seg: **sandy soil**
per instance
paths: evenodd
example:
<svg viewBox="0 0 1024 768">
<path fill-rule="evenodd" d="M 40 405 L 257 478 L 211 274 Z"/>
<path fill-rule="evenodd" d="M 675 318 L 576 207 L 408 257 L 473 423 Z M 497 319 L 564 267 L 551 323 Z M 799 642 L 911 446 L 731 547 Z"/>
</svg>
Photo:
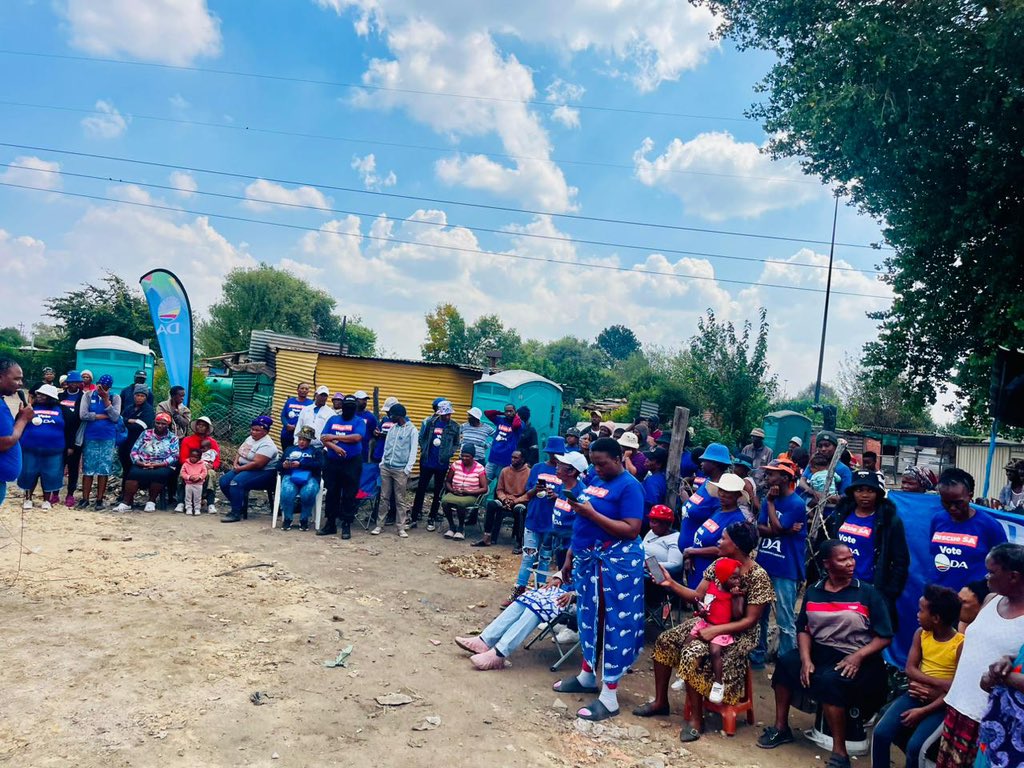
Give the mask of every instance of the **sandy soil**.
<svg viewBox="0 0 1024 768">
<path fill-rule="evenodd" d="M 572 714 L 583 699 L 552 694 L 554 645 L 548 641 L 515 656 L 511 670 L 477 673 L 450 640 L 454 634 L 481 629 L 496 613 L 518 561 L 505 546 L 486 550 L 491 578 L 463 579 L 440 570 L 440 558 L 481 552 L 420 530 L 403 542 L 389 528 L 378 538 L 357 529 L 351 542 L 271 529 L 266 514 L 236 525 L 166 513 L 119 515 L 60 510 L 22 512 L 19 499 L 9 500 L 0 511 L 0 610 L 3 614 L 2 689 L 0 696 L 0 764 L 15 766 L 404 766 L 772 766 L 821 765 L 822 752 L 806 742 L 768 754 L 753 747 L 756 729 L 743 726 L 734 739 L 713 732 L 686 750 L 677 742 L 680 716 L 651 721 L 621 715 L 603 734 L 581 733 Z M 646 652 L 620 688 L 624 713 L 646 699 L 652 681 Z M 757 719 L 770 718 L 770 690 L 760 676 Z M 405 706 L 381 707 L 374 698 L 395 691 L 414 698 Z M 324 667 L 347 645 L 354 646 L 346 667 Z M 442 718 L 436 730 L 413 730 L 429 716 Z M 221 575 L 236 567 L 269 564 Z"/>
</svg>

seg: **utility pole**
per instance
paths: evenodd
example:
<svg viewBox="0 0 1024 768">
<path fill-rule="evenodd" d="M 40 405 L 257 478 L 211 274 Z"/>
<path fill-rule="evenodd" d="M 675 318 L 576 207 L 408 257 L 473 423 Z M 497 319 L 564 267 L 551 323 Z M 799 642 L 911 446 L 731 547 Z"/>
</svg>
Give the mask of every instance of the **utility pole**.
<svg viewBox="0 0 1024 768">
<path fill-rule="evenodd" d="M 832 277 L 839 198 L 836 194 L 829 258 L 822 327 L 814 401 L 816 407 L 820 402 L 820 395 L 827 327 Z"/>
</svg>

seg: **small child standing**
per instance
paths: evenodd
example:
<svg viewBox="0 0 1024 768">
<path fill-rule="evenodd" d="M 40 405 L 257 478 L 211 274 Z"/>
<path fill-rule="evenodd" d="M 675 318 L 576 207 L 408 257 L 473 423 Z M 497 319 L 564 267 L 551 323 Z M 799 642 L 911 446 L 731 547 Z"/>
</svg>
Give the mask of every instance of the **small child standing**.
<svg viewBox="0 0 1024 768">
<path fill-rule="evenodd" d="M 710 583 L 702 603 L 698 604 L 696 608 L 698 618 L 686 642 L 692 641 L 702 629 L 711 626 L 722 626 L 741 619 L 745 610 L 744 598 L 740 590 L 740 562 L 731 558 L 721 557 L 714 562 L 715 580 Z M 714 680 L 708 699 L 712 703 L 722 703 L 724 695 L 722 648 L 731 645 L 735 639 L 730 633 L 716 635 L 709 643 L 709 649 Z"/>
<path fill-rule="evenodd" d="M 810 460 L 810 468 L 812 472 L 808 482 L 811 488 L 819 494 L 826 496 L 834 496 L 837 492 L 834 474 L 830 484 L 826 488 L 826 481 L 828 477 L 827 471 L 830 461 L 824 455 L 816 453 Z"/>
<path fill-rule="evenodd" d="M 184 502 L 186 515 L 198 515 L 202 514 L 204 487 L 209 471 L 199 448 L 195 448 L 190 451 L 188 460 L 181 466 L 180 479 L 185 485 L 185 497 Z"/>
</svg>

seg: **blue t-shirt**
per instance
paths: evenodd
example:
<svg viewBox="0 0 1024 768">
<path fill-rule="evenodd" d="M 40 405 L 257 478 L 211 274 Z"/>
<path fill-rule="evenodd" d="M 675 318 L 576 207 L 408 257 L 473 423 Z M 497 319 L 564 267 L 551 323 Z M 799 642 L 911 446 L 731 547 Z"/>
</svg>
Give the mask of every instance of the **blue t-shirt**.
<svg viewBox="0 0 1024 768">
<path fill-rule="evenodd" d="M 521 428 L 512 428 L 512 421 L 504 416 L 499 416 L 494 419 L 496 430 L 489 455 L 488 461 L 497 465 L 506 466 L 511 463 L 511 455 L 517 448 L 521 431 Z"/>
<path fill-rule="evenodd" d="M 546 533 L 551 531 L 552 527 L 553 513 L 557 491 L 562 484 L 555 472 L 555 467 L 545 462 L 535 465 L 531 468 L 527 484 L 527 490 L 533 488 L 539 480 L 543 480 L 548 486 L 546 498 L 539 498 L 535 496 L 528 502 L 524 525 L 526 529 L 539 533 Z"/>
<path fill-rule="evenodd" d="M 340 415 L 335 415 L 327 420 L 322 431 L 322 436 L 333 435 L 347 435 L 358 434 L 360 438 L 360 443 L 343 443 L 339 444 L 347 454 L 344 458 L 331 449 L 326 449 L 326 456 L 328 461 L 350 461 L 362 458 L 361 444 L 365 443 L 366 433 L 366 422 L 358 414 L 347 420 Z"/>
<path fill-rule="evenodd" d="M 695 533 L 692 546 L 697 548 L 718 546 L 725 529 L 734 522 L 742 522 L 746 519 L 741 509 L 726 512 L 719 509 L 700 526 Z M 700 582 L 706 569 L 716 558 L 712 557 L 693 557 L 693 569 L 690 575 L 689 581 L 695 578 L 695 582 L 690 588 L 695 588 Z"/>
<path fill-rule="evenodd" d="M 59 403 L 52 406 L 42 406 L 34 407 L 35 418 L 41 419 L 42 423 L 38 425 L 31 422 L 25 426 L 20 442 L 22 448 L 44 454 L 62 453 L 65 448 L 64 417 Z"/>
<path fill-rule="evenodd" d="M 576 512 L 568 502 L 566 498 L 566 488 L 561 484 L 558 488 L 558 493 L 554 503 L 552 522 L 552 529 L 560 533 L 570 533 L 576 518 Z M 571 492 L 578 496 L 582 493 L 585 486 L 579 477 Z"/>
<path fill-rule="evenodd" d="M 760 538 L 757 561 L 771 577 L 789 579 L 798 581 L 804 579 L 805 545 L 807 534 L 807 516 L 805 503 L 796 493 L 775 500 L 776 512 L 782 527 L 786 532 L 778 536 Z M 762 502 L 758 521 L 760 525 L 768 525 L 768 502 L 765 498 Z M 798 523 L 804 524 L 799 532 L 794 533 L 788 530 Z"/>
<path fill-rule="evenodd" d="M 874 513 L 866 517 L 860 517 L 852 513 L 837 531 L 837 538 L 848 545 L 856 561 L 855 572 L 855 577 L 869 583 L 873 582 L 875 567 L 875 541 L 874 537 L 876 524 L 877 514 Z"/>
<path fill-rule="evenodd" d="M 10 482 L 16 480 L 21 473 L 22 465 L 22 453 L 20 443 L 16 443 L 6 451 L 0 452 L 0 482 Z M 15 424 L 15 420 L 6 404 L 0 401 L 0 436 L 9 436 L 13 434 Z"/>
<path fill-rule="evenodd" d="M 440 441 L 449 422 L 443 421 L 439 418 L 435 418 L 432 422 L 428 436 L 427 448 L 427 452 L 422 461 L 423 468 L 434 469 L 448 469 L 448 464 L 440 459 L 440 442 L 436 446 L 434 442 L 436 440 Z"/>
<path fill-rule="evenodd" d="M 364 421 L 366 427 L 362 444 L 362 456 L 364 461 L 367 461 L 369 457 L 370 439 L 377 429 L 378 420 L 372 411 L 367 409 L 361 412 L 357 412 L 357 416 L 361 417 Z"/>
<path fill-rule="evenodd" d="M 986 577 L 985 559 L 992 547 L 1007 541 L 1006 531 L 998 521 L 986 512 L 975 508 L 972 518 L 962 522 L 956 522 L 944 510 L 936 514 L 931 521 L 929 551 L 932 558 L 932 567 L 928 569 L 926 583 L 934 583 L 958 591 L 969 582 Z"/>
<path fill-rule="evenodd" d="M 377 428 L 383 435 L 375 442 L 374 447 L 372 460 L 378 463 L 382 460 L 385 442 L 387 434 L 396 422 L 387 417 L 386 419 L 380 422 Z M 368 432 L 368 435 L 372 434 Z"/>
<path fill-rule="evenodd" d="M 667 491 L 667 482 L 665 472 L 659 472 L 657 473 L 651 473 L 644 479 L 642 484 L 644 493 L 646 509 L 649 511 L 650 507 L 657 504 L 663 504 L 665 500 Z"/>
<path fill-rule="evenodd" d="M 579 502 L 589 501 L 598 513 L 615 520 L 642 519 L 644 512 L 642 485 L 629 473 L 625 471 L 608 482 L 596 476 L 578 495 Z M 573 551 L 581 551 L 614 538 L 592 521 L 577 515 L 573 528 L 572 547 Z"/>
<path fill-rule="evenodd" d="M 84 436 L 85 440 L 100 441 L 111 441 L 115 440 L 117 428 L 117 421 L 108 419 L 87 421 Z M 101 414 L 106 414 L 106 407 L 95 390 L 89 395 L 89 409 L 92 413 Z"/>
<path fill-rule="evenodd" d="M 680 531 L 678 546 L 681 551 L 693 545 L 694 536 L 698 528 L 711 516 L 720 510 L 721 504 L 717 497 L 710 495 L 708 483 L 700 484 L 684 505 L 682 509 Z"/>
<path fill-rule="evenodd" d="M 282 409 L 280 417 L 282 425 L 282 435 L 286 434 L 284 427 L 288 426 L 295 427 L 300 413 L 303 408 L 314 401 L 307 399 L 301 400 L 296 397 L 290 397 L 285 402 Z"/>
<path fill-rule="evenodd" d="M 834 475 L 834 480 L 836 484 L 836 490 L 838 495 L 842 495 L 852 481 L 852 471 L 841 461 L 836 464 Z M 813 473 L 809 464 L 804 471 L 802 476 L 809 480 Z"/>
<path fill-rule="evenodd" d="M 680 464 L 680 477 L 689 477 L 697 475 L 700 470 L 699 466 L 693 459 L 691 450 L 687 449 L 682 452 Z"/>
</svg>

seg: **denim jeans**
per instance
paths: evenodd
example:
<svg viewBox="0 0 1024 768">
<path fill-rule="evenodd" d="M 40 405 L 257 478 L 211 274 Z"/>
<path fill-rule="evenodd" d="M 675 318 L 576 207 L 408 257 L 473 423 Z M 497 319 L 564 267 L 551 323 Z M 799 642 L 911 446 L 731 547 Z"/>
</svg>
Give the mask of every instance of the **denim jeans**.
<svg viewBox="0 0 1024 768">
<path fill-rule="evenodd" d="M 289 475 L 283 475 L 281 479 L 280 502 L 280 509 L 283 516 L 283 520 L 290 523 L 293 517 L 295 502 L 297 495 L 301 503 L 300 522 L 308 523 L 311 517 L 319 490 L 319 480 L 311 478 L 301 485 L 296 487 Z"/>
<path fill-rule="evenodd" d="M 527 528 L 524 532 L 522 559 L 520 570 L 516 582 L 517 586 L 528 586 L 531 569 L 545 570 L 550 567 L 552 552 L 552 536 L 550 532 L 538 533 Z M 546 578 L 538 572 L 536 582 L 538 586 L 545 584 Z"/>
<path fill-rule="evenodd" d="M 779 642 L 777 652 L 777 658 L 796 648 L 796 634 L 795 625 L 796 619 L 795 604 L 800 582 L 792 579 L 772 577 L 772 584 L 776 598 L 774 605 L 776 623 L 779 629 Z M 761 614 L 759 641 L 757 646 L 751 655 L 751 661 L 757 664 L 764 664 L 767 657 L 767 643 L 768 639 L 769 611 L 767 607 Z"/>
<path fill-rule="evenodd" d="M 266 470 L 237 472 L 233 470 L 224 474 L 219 480 L 221 491 L 230 503 L 231 513 L 239 516 L 245 506 L 249 490 L 270 490 L 274 488 L 276 481 L 276 473 Z"/>
<path fill-rule="evenodd" d="M 517 649 L 541 623 L 540 618 L 531 610 L 519 602 L 513 602 L 483 630 L 480 637 L 489 647 L 495 649 L 499 655 L 504 657 L 509 655 Z"/>
<path fill-rule="evenodd" d="M 908 693 L 904 693 L 892 702 L 874 728 L 871 747 L 872 766 L 888 766 L 890 762 L 890 747 L 894 743 L 904 751 L 908 768 L 917 768 L 921 751 L 927 739 L 942 727 L 946 709 L 942 708 L 923 719 L 913 730 L 907 728 L 900 722 L 900 716 L 908 710 L 922 706 L 922 703 L 912 698 Z"/>
</svg>

